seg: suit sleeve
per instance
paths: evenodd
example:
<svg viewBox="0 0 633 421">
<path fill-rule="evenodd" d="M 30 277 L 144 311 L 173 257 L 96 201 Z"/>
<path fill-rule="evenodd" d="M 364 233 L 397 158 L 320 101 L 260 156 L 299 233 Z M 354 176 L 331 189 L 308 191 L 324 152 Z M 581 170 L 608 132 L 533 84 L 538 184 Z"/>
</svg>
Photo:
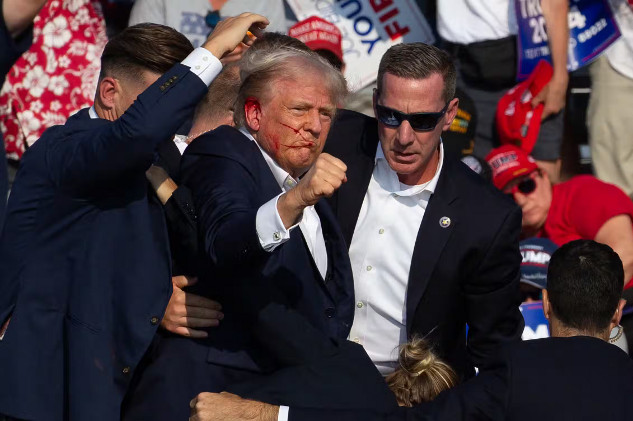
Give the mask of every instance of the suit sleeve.
<svg viewBox="0 0 633 421">
<path fill-rule="evenodd" d="M 170 138 L 193 111 L 195 106 L 208 90 L 204 82 L 186 66 L 177 64 L 141 94 L 130 108 L 118 119 L 110 124 L 105 124 L 98 130 L 87 130 L 81 133 L 71 133 L 67 137 L 49 144 L 46 156 L 49 171 L 54 181 L 61 189 L 75 193 L 85 192 L 96 185 L 106 185 L 131 170 L 143 171 L 148 168 L 153 159 L 155 147 L 166 138 Z"/>
<path fill-rule="evenodd" d="M 452 389 L 443 392 L 432 401 L 423 403 L 412 407 L 399 407 L 387 413 L 368 410 L 331 410 L 303 407 L 290 407 L 288 421 L 314 421 L 323 420 L 352 421 L 450 421 L 461 420 L 484 421 L 502 421 L 507 419 L 506 415 L 510 399 L 509 386 L 511 382 L 511 365 L 508 359 L 500 358 L 495 365 L 486 372 Z"/>
<path fill-rule="evenodd" d="M 183 179 L 192 192 L 198 216 L 199 237 L 203 247 L 201 251 L 218 269 L 239 272 L 258 270 L 270 254 L 262 248 L 256 230 L 256 216 L 259 206 L 255 199 L 259 196 L 256 183 L 250 172 L 240 163 L 230 158 L 214 155 L 206 155 L 193 158 L 185 154 L 183 158 Z"/>
<path fill-rule="evenodd" d="M 504 218 L 478 268 L 464 285 L 464 292 L 466 297 L 468 332 L 467 348 L 474 365 L 481 370 L 486 369 L 498 354 L 502 346 L 514 341 L 519 341 L 524 327 L 524 321 L 519 309 L 520 303 L 519 285 L 521 257 L 519 250 L 519 238 L 521 227 L 521 210 L 515 206 Z"/>
<path fill-rule="evenodd" d="M 193 199 L 190 190 L 186 187 L 181 185 L 173 192 L 171 196 L 164 205 L 165 216 L 167 221 L 172 255 L 175 264 L 173 275 L 179 275 L 183 274 L 190 275 L 198 274 L 198 257 L 197 216 L 194 209 Z"/>
</svg>

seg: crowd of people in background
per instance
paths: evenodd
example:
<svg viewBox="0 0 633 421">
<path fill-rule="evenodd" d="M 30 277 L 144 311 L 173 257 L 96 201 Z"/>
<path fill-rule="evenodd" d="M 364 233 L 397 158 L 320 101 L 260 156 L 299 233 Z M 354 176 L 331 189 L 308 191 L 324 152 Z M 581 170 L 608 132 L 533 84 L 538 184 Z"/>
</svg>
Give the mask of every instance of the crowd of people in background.
<svg viewBox="0 0 633 421">
<path fill-rule="evenodd" d="M 417 0 L 417 7 L 431 27 L 436 42 L 408 39 L 401 27 L 377 62 L 375 83 L 352 87 L 357 69 L 346 54 L 347 34 L 331 14 L 301 18 L 298 0 L 0 0 L 0 225 L 0 421 L 79 420 L 422 420 L 633 419 L 633 362 L 627 354 L 633 346 L 633 168 L 628 113 L 633 105 L 633 0 L 540 0 Z M 578 10 L 582 8 L 606 11 L 618 36 L 585 67 L 569 72 Z M 523 75 L 520 11 L 538 12 L 548 56 Z M 575 124 L 586 128 L 594 173 L 578 173 L 563 149 Z M 565 108 L 580 72 L 592 78 L 585 122 Z M 376 11 L 395 2 L 367 2 Z"/>
</svg>

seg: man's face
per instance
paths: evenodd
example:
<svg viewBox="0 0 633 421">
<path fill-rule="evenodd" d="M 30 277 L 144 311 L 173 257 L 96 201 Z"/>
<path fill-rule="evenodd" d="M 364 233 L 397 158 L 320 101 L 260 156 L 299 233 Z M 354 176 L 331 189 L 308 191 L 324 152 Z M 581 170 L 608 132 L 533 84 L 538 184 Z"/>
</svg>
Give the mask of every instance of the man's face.
<svg viewBox="0 0 633 421">
<path fill-rule="evenodd" d="M 523 177 L 520 177 L 507 184 L 503 191 L 507 194 L 511 194 L 516 203 L 521 207 L 523 215 L 522 220 L 522 225 L 524 233 L 531 235 L 542 228 L 546 220 L 551 205 L 552 197 L 552 188 L 546 173 L 537 170 Z M 521 184 L 530 186 L 531 180 L 533 180 L 534 190 L 530 192 L 523 192 L 529 190 L 525 188 L 521 189 Z"/>
<path fill-rule="evenodd" d="M 397 127 L 390 127 L 378 121 L 379 136 L 385 157 L 390 166 L 399 176 L 400 181 L 405 184 L 412 185 L 420 184 L 431 179 L 435 173 L 437 160 L 439 156 L 439 144 L 442 131 L 448 129 L 457 111 L 458 99 L 453 99 L 449 104 L 444 114 L 438 121 L 434 129 L 430 131 L 414 131 L 409 121 L 404 121 Z M 378 104 L 400 112 L 408 114 L 426 112 L 436 113 L 444 109 L 447 104 L 443 98 L 444 81 L 440 74 L 434 74 L 424 79 L 406 79 L 387 73 L 383 75 L 381 92 L 377 92 L 374 96 L 374 111 Z"/>
<path fill-rule="evenodd" d="M 264 98 L 256 104 L 246 102 L 246 108 L 259 106 L 260 112 L 256 127 L 249 121 L 249 126 L 256 131 L 255 137 L 262 148 L 285 170 L 294 177 L 298 177 L 310 168 L 323 149 L 336 108 L 335 104 L 319 75 L 308 72 L 298 81 L 289 79 L 276 81 L 269 92 L 269 98 Z"/>
</svg>

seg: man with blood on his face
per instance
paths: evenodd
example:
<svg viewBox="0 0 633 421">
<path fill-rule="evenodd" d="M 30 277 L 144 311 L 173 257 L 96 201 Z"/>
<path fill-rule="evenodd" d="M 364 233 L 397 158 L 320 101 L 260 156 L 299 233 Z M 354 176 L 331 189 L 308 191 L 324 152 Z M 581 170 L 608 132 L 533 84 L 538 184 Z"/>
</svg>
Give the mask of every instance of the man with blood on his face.
<svg viewBox="0 0 633 421">
<path fill-rule="evenodd" d="M 140 381 L 145 384 L 142 407 L 132 408 L 133 419 L 173 420 L 188 418 L 189 401 L 201 392 L 230 390 L 233 384 L 259 377 L 304 357 L 300 351 L 303 332 L 287 336 L 287 343 L 273 342 L 265 332 L 284 327 L 288 312 L 297 313 L 322 333 L 338 340 L 347 340 L 353 317 L 353 279 L 347 249 L 333 212 L 323 198 L 330 196 L 346 181 L 346 165 L 335 157 L 321 153 L 338 105 L 346 94 L 346 84 L 342 74 L 313 52 L 291 47 L 275 46 L 246 51 L 240 66 L 242 83 L 235 106 L 235 127 L 223 126 L 199 137 L 187 147 L 182 159 L 182 183 L 191 190 L 196 208 L 201 252 L 205 260 L 199 280 L 187 291 L 222 302 L 224 318 L 203 340 L 164 335 L 155 347 Z"/>
</svg>

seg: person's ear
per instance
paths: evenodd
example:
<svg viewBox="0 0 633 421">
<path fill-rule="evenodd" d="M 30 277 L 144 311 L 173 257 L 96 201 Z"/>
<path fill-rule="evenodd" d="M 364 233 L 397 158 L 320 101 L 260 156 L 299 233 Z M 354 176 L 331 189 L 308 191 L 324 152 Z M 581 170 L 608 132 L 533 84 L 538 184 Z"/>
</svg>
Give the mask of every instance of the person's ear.
<svg viewBox="0 0 633 421">
<path fill-rule="evenodd" d="M 262 110 L 258 98 L 250 97 L 245 100 L 244 109 L 246 124 L 251 130 L 255 131 L 259 131 L 261 126 Z"/>
<path fill-rule="evenodd" d="M 114 77 L 106 76 L 99 81 L 98 90 L 98 99 L 103 108 L 107 110 L 113 110 L 115 107 L 115 99 L 117 95 L 120 90 L 120 84 Z"/>
<path fill-rule="evenodd" d="M 458 112 L 459 100 L 458 98 L 453 98 L 449 103 L 445 116 L 444 124 L 441 131 L 445 131 L 450 128 L 452 123 Z"/>
<path fill-rule="evenodd" d="M 548 293 L 547 289 L 543 289 L 542 292 L 542 296 L 543 312 L 545 317 L 551 325 L 551 304 L 549 300 Z"/>
<path fill-rule="evenodd" d="M 610 331 L 615 327 L 619 325 L 621 320 L 622 316 L 623 309 L 626 303 L 626 300 L 622 299 L 620 299 L 617 307 L 611 320 L 609 331 Z"/>
</svg>

